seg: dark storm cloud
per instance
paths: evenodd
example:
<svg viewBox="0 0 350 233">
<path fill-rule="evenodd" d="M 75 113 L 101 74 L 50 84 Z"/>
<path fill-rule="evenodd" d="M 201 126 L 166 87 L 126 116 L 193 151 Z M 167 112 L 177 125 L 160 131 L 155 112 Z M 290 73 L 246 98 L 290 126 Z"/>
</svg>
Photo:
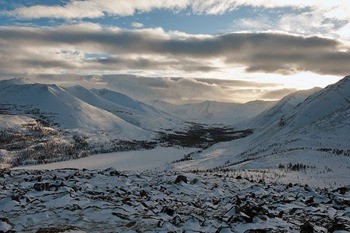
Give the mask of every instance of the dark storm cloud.
<svg viewBox="0 0 350 233">
<path fill-rule="evenodd" d="M 207 66 L 195 61 L 187 60 L 184 59 L 180 61 L 176 60 L 166 61 L 147 58 L 142 58 L 130 59 L 118 57 L 108 57 L 110 58 L 96 59 L 90 59 L 86 62 L 92 66 L 88 68 L 105 69 L 112 69 L 110 68 L 119 69 L 131 69 L 146 70 L 161 69 L 180 70 L 188 72 L 196 71 L 207 72 L 219 69 L 216 67 L 207 65 Z"/>
<path fill-rule="evenodd" d="M 350 73 L 350 51 L 349 47 L 337 40 L 318 37 L 306 37 L 287 34 L 269 33 L 236 33 L 208 36 L 197 36 L 172 33 L 166 33 L 159 29 L 137 30 L 128 30 L 100 28 L 95 25 L 86 25 L 82 26 L 67 26 L 55 28 L 0 27 L 0 57 L 7 57 L 0 62 L 0 68 L 6 67 L 13 62 L 21 62 L 24 68 L 32 63 L 23 61 L 35 58 L 39 61 L 41 56 L 45 56 L 46 64 L 51 66 L 50 61 L 56 61 L 60 59 L 65 62 L 73 61 L 78 63 L 84 69 L 154 69 L 176 70 L 190 72 L 207 72 L 217 69 L 217 64 L 213 65 L 212 61 L 217 59 L 222 67 L 245 67 L 248 72 L 261 72 L 287 74 L 303 71 L 309 71 L 320 74 L 346 75 Z M 51 59 L 45 50 L 76 50 L 82 53 L 98 53 L 107 55 L 107 59 L 85 59 L 81 57 L 75 59 L 72 52 L 71 57 L 59 56 L 55 53 Z M 63 64 L 62 69 L 71 69 Z M 143 59 L 142 56 L 149 56 Z"/>
</svg>

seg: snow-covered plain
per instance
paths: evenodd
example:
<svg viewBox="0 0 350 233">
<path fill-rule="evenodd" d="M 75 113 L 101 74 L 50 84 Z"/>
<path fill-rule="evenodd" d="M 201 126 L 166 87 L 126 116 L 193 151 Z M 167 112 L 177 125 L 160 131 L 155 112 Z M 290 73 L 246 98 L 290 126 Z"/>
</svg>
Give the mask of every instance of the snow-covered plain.
<svg viewBox="0 0 350 233">
<path fill-rule="evenodd" d="M 149 150 L 131 151 L 100 154 L 87 157 L 79 159 L 72 160 L 53 163 L 29 166 L 22 166 L 14 168 L 19 169 L 35 170 L 71 168 L 84 169 L 106 169 L 111 167 L 122 171 L 126 170 L 133 171 L 142 171 L 155 169 L 173 161 L 180 159 L 182 159 L 185 155 L 195 151 L 195 149 L 191 148 L 181 148 L 167 147 L 163 148 L 162 147 Z"/>
</svg>

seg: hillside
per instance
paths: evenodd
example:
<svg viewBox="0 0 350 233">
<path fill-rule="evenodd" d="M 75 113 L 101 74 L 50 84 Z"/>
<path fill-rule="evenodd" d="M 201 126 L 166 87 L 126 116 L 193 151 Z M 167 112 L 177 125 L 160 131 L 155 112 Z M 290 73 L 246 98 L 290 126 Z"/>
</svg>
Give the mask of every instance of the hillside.
<svg viewBox="0 0 350 233">
<path fill-rule="evenodd" d="M 120 118 L 103 109 L 99 109 L 79 99 L 72 95 L 64 89 L 54 84 L 44 84 L 20 82 L 16 80 L 12 82 L 8 81 L 0 81 L 0 99 L 3 110 L 13 114 L 30 116 L 40 120 L 43 123 L 47 125 L 54 125 L 64 129 L 77 129 L 89 132 L 105 131 L 112 132 L 122 138 L 138 138 L 146 134 L 143 130 L 132 125 Z"/>
<path fill-rule="evenodd" d="M 247 127 L 254 128 L 265 128 L 279 121 L 283 118 L 285 118 L 292 112 L 293 112 L 295 107 L 301 103 L 307 98 L 311 95 L 321 90 L 321 88 L 314 88 L 307 90 L 303 90 L 292 93 L 284 97 L 270 108 L 264 111 L 255 117 L 251 119 L 245 121 Z"/>
<path fill-rule="evenodd" d="M 292 94 L 279 101 L 275 106 L 251 120 L 250 124 L 256 126 L 254 133 L 250 136 L 230 142 L 219 143 L 191 157 L 191 160 L 172 165 L 173 168 L 183 170 L 220 168 L 221 169 L 260 169 L 275 173 L 283 173 L 283 177 L 278 180 L 307 183 L 319 186 L 339 185 L 348 183 L 349 179 L 350 157 L 350 149 L 349 145 L 350 137 L 350 123 L 349 119 L 350 105 L 348 101 L 350 92 L 349 77 L 345 77 L 344 79 L 312 94 L 308 97 L 299 93 Z M 288 164 L 295 165 L 303 165 L 307 167 L 305 175 L 297 171 L 288 170 Z M 302 101 L 297 101 L 289 102 L 293 99 Z M 278 168 L 280 164 L 282 169 Z"/>
</svg>

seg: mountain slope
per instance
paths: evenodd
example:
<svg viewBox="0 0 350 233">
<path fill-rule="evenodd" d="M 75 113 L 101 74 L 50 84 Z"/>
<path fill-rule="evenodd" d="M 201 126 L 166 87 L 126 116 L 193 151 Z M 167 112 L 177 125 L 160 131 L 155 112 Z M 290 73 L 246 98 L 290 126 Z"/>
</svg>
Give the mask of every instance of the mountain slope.
<svg viewBox="0 0 350 233">
<path fill-rule="evenodd" d="M 313 88 L 308 90 L 303 90 L 292 93 L 288 95 L 283 98 L 270 108 L 264 111 L 255 117 L 246 121 L 246 126 L 252 128 L 265 128 L 277 122 L 291 114 L 294 110 L 295 107 L 301 103 L 307 98 L 311 95 L 321 90 L 321 88 Z"/>
<path fill-rule="evenodd" d="M 71 94 L 85 102 L 98 108 L 103 109 L 109 112 L 138 127 L 145 129 L 152 130 L 156 131 L 164 129 L 171 129 L 179 127 L 182 125 L 182 122 L 174 117 L 168 114 L 142 102 L 135 100 L 128 96 L 123 94 L 106 89 L 97 89 L 89 90 L 83 87 L 79 86 L 75 86 L 64 88 Z"/>
<path fill-rule="evenodd" d="M 298 140 L 299 142 L 293 144 L 304 144 L 298 146 L 304 146 L 308 145 L 313 146 L 317 144 L 332 145 L 336 145 L 337 141 L 333 139 L 341 137 L 343 142 L 350 140 L 350 135 L 342 133 L 343 129 L 350 128 L 346 116 L 348 114 L 350 106 L 350 76 L 347 76 L 338 82 L 327 87 L 312 94 L 294 107 L 285 107 L 286 99 L 283 99 L 276 104 L 277 108 L 273 108 L 255 119 L 260 124 L 260 129 L 255 136 L 256 138 L 251 142 L 255 145 L 269 145 L 277 142 Z M 314 137 L 310 135 L 324 135 L 321 137 Z M 305 95 L 300 95 L 300 93 L 295 93 L 299 96 L 307 97 Z M 271 112 L 275 115 L 265 114 Z M 342 147 L 347 146 L 346 142 Z M 316 90 L 312 88 L 311 92 Z M 288 97 L 295 95 L 292 94 Z"/>
<path fill-rule="evenodd" d="M 350 76 L 347 76 L 335 84 L 328 86 L 322 90 L 312 95 L 303 102 L 297 107 L 292 115 L 289 120 L 290 127 L 292 127 L 296 129 L 301 128 L 307 125 L 315 122 L 329 116 L 334 113 L 341 109 L 348 108 L 350 107 Z"/>
<path fill-rule="evenodd" d="M 122 138 L 138 138 L 144 136 L 147 132 L 130 124 L 118 117 L 104 110 L 95 107 L 80 100 L 59 86 L 52 84 L 52 85 L 12 81 L 0 81 L 0 98 L 1 104 L 14 113 L 22 115 L 36 116 L 49 122 L 58 124 L 60 127 L 68 129 L 79 129 L 91 132 L 101 130 L 113 132 Z"/>
<path fill-rule="evenodd" d="M 348 174 L 350 147 L 349 143 L 350 139 L 350 75 L 336 83 L 319 91 L 311 90 L 316 92 L 307 97 L 307 93 L 299 92 L 292 94 L 279 101 L 275 106 L 253 119 L 251 125 L 255 124 L 256 128 L 254 134 L 248 137 L 229 142 L 219 143 L 192 157 L 192 160 L 173 165 L 177 169 L 187 170 L 196 169 L 205 169 L 223 166 L 238 169 L 278 169 L 278 163 L 285 164 L 291 163 L 293 164 L 302 163 L 316 168 L 308 175 L 293 176 L 291 180 L 311 180 L 310 175 L 316 177 L 326 172 L 333 173 L 323 177 L 332 184 L 336 180 L 349 178 Z M 281 124 L 282 115 L 284 120 Z"/>
</svg>

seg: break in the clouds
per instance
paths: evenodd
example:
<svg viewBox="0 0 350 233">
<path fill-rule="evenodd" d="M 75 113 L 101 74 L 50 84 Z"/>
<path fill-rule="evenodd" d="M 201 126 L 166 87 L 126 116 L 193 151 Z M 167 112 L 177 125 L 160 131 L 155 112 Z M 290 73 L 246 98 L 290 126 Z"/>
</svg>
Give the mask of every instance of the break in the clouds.
<svg viewBox="0 0 350 233">
<path fill-rule="evenodd" d="M 104 27 L 94 24 L 82 24 L 50 28 L 20 27 L 0 27 L 0 72 L 11 74 L 20 72 L 32 73 L 91 72 L 136 71 L 158 70 L 167 71 L 175 71 L 179 73 L 200 73 L 240 67 L 244 67 L 246 72 L 257 72 L 287 74 L 309 71 L 315 73 L 343 76 L 350 73 L 350 46 L 336 39 L 313 36 L 305 36 L 273 32 L 257 33 L 227 33 L 212 35 L 196 35 L 177 32 L 165 32 L 161 29 L 142 29 L 130 30 L 111 27 Z"/>
</svg>

